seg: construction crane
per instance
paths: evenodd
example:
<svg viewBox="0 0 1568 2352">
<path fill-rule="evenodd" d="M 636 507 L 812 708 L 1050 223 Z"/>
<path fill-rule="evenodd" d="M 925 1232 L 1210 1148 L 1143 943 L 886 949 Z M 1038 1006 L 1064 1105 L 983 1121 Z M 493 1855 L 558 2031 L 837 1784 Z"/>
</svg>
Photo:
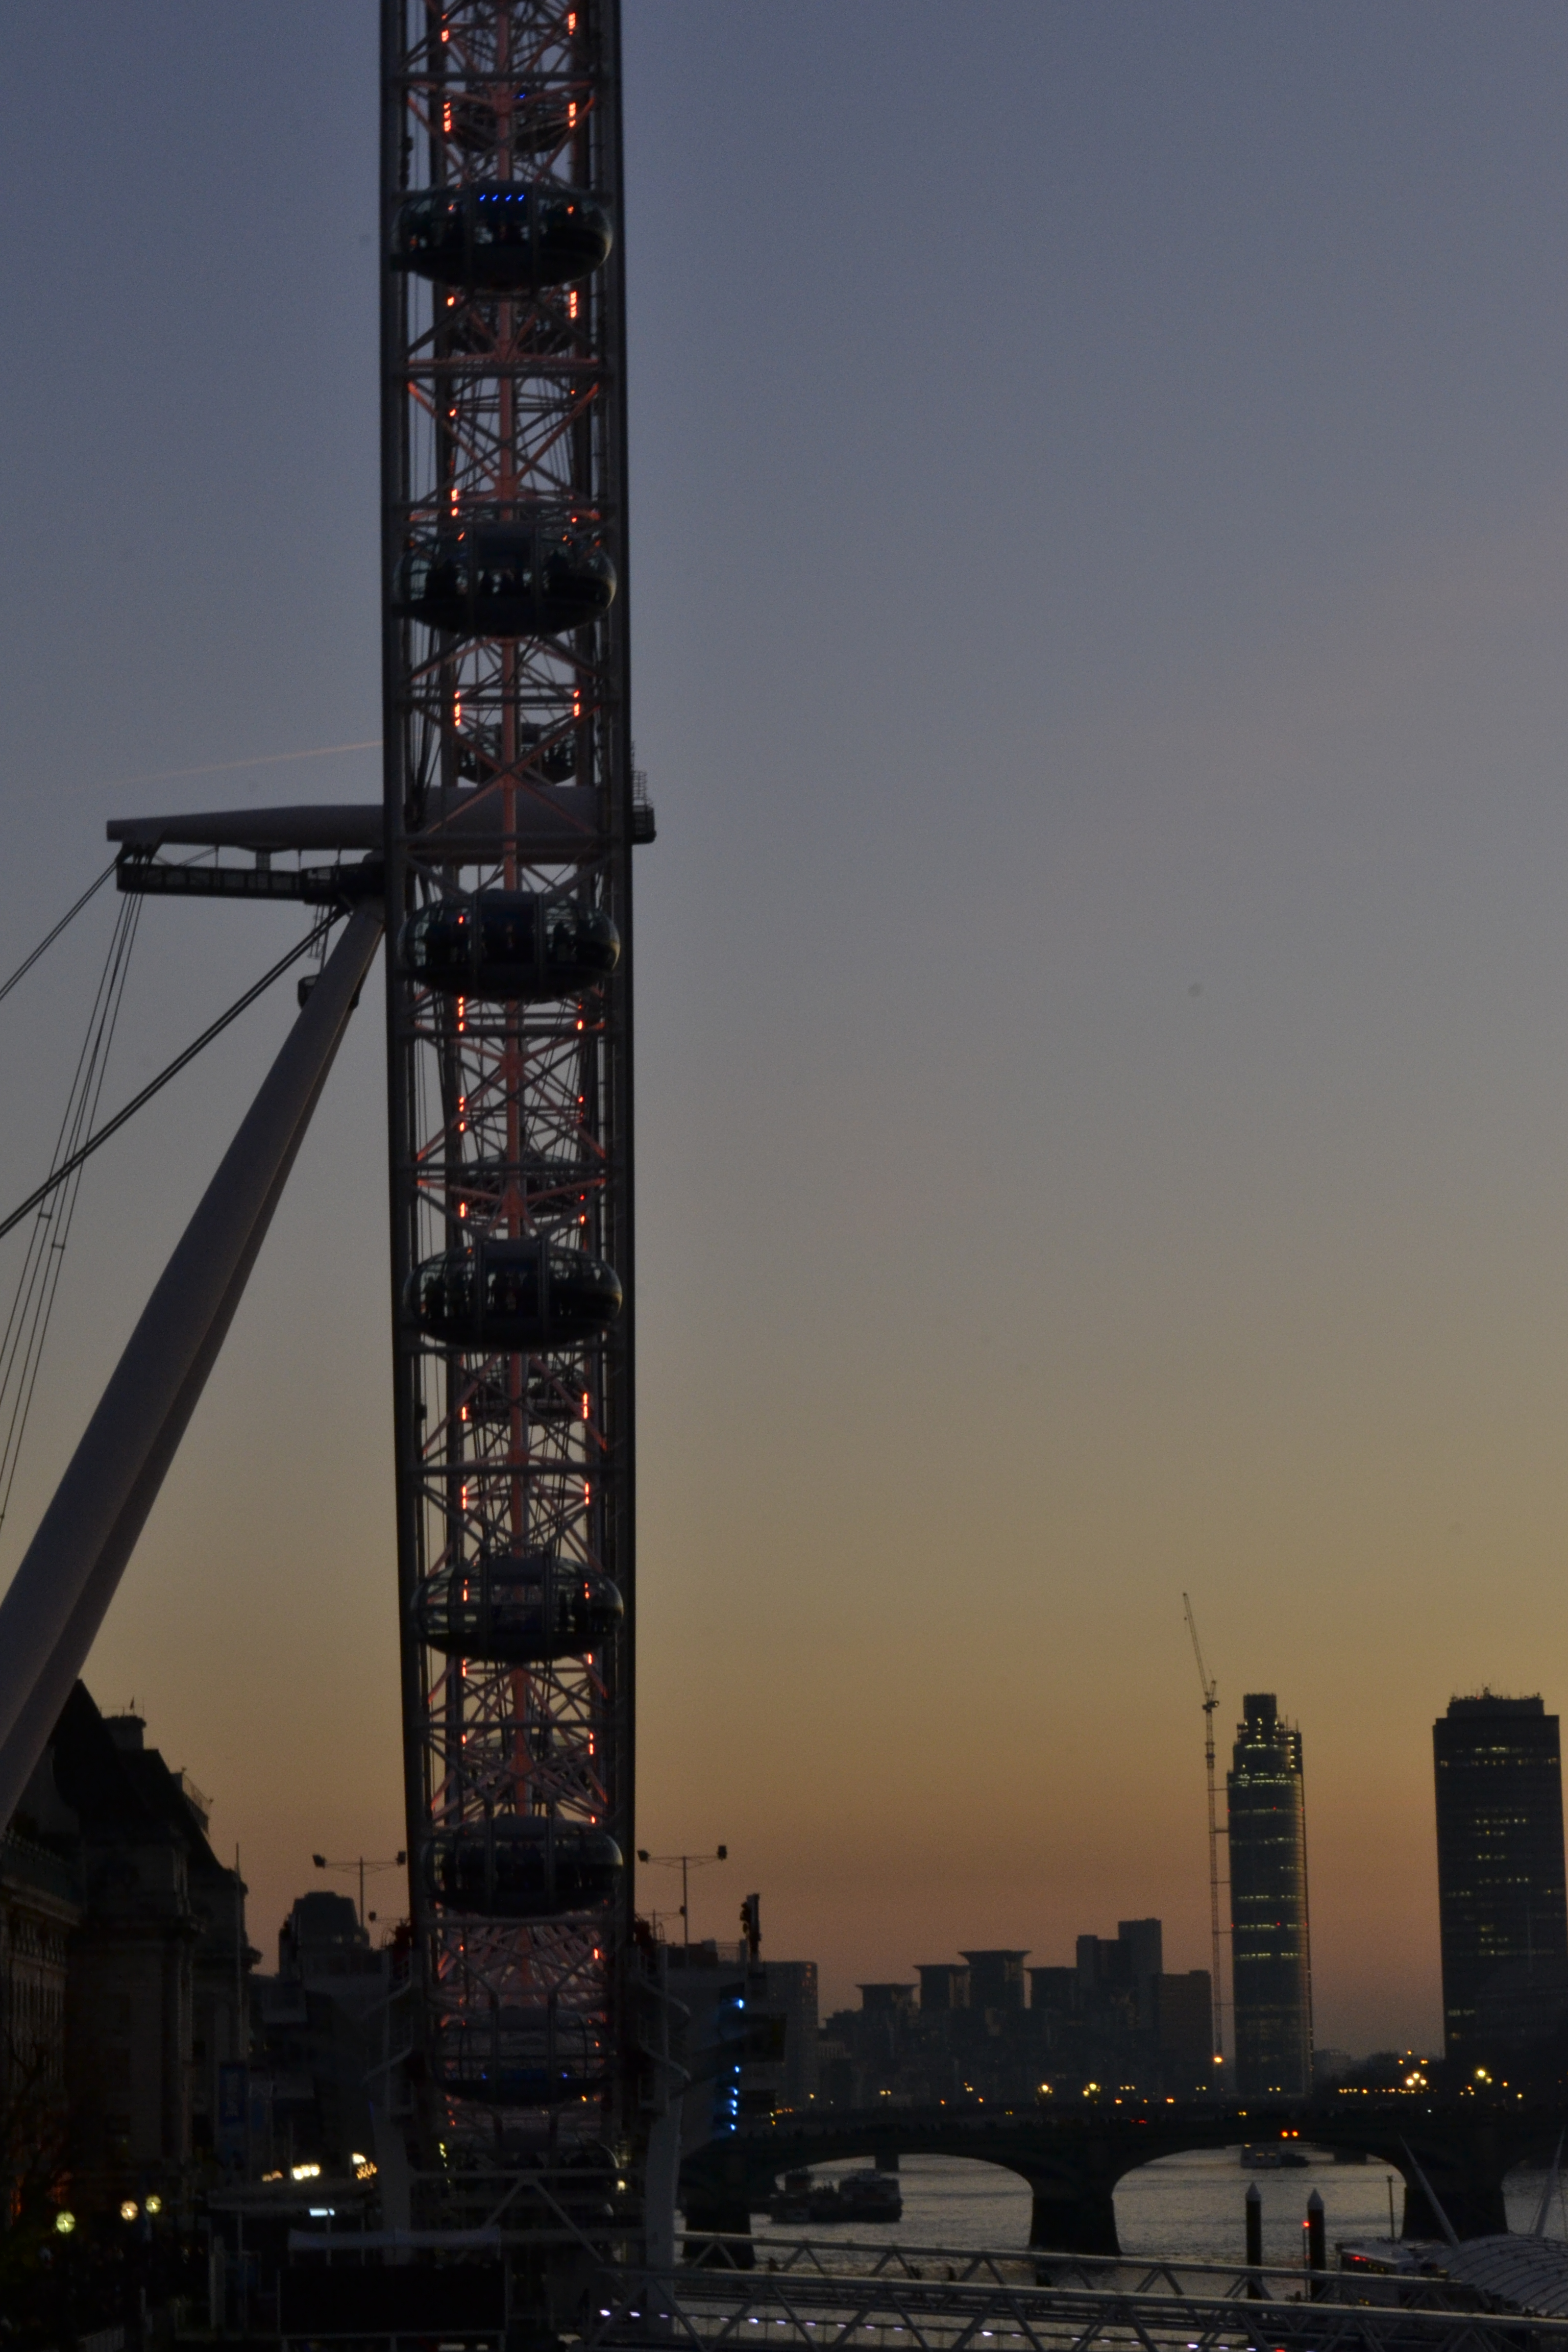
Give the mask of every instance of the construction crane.
<svg viewBox="0 0 1568 2352">
<path fill-rule="evenodd" d="M 1206 1671 L 1190 1597 L 1183 1592 L 1184 1610 L 1203 1691 L 1208 1832 L 1214 2028 L 1216 2058 L 1223 2063 L 1224 2044 L 1223 2018 L 1222 1939 L 1214 1718 L 1217 1704 L 1217 1685 Z"/>
</svg>

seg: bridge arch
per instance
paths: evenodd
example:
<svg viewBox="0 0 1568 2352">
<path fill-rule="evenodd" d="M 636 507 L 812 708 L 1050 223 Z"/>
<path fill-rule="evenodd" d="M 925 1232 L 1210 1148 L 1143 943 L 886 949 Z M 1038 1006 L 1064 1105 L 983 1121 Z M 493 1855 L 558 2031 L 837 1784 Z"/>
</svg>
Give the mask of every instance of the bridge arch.
<svg viewBox="0 0 1568 2352">
<path fill-rule="evenodd" d="M 1170 2150 L 1122 2173 L 1114 2184 L 1113 2196 L 1119 2247 L 1129 2256 L 1242 2262 L 1245 2258 L 1247 2196 L 1255 2189 L 1260 2197 L 1263 2258 L 1277 2268 L 1299 2263 L 1307 2201 L 1316 2192 L 1325 2203 L 1328 2240 L 1384 2240 L 1403 2218 L 1405 2182 L 1394 2168 L 1377 2159 L 1344 2162 L 1322 2144 L 1303 2139 L 1289 2144 L 1300 2163 L 1275 2169 L 1252 2170 L 1239 2163 L 1241 2150 L 1251 2143 L 1238 2133 L 1227 2145 Z"/>
<path fill-rule="evenodd" d="M 1445 2106 L 1394 2100 L 1226 2109 L 1206 2105 L 1045 2108 L 814 2110 L 760 2120 L 688 2158 L 681 2176 L 688 2228 L 749 2233 L 751 2210 L 763 2209 L 774 2179 L 787 2170 L 896 2154 L 979 2157 L 1027 2180 L 1033 2199 L 1029 2243 L 1056 2251 L 1114 2254 L 1120 2252 L 1114 2201 L 1118 2181 L 1158 2157 L 1190 2149 L 1215 2149 L 1289 2132 L 1321 2147 L 1367 2156 L 1404 2181 L 1403 2235 L 1436 2237 L 1441 2233 L 1415 2172 L 1418 2164 L 1460 2237 L 1506 2229 L 1502 2182 L 1509 2167 L 1533 2153 L 1549 2161 L 1562 2121 L 1555 2111 L 1500 2108 L 1466 2101 Z"/>
<path fill-rule="evenodd" d="M 1517 2232 L 1534 2230 L 1544 2197 L 1547 2205 L 1543 2234 L 1551 2238 L 1568 2238 L 1568 2143 L 1564 2146 L 1563 2164 L 1553 2178 L 1553 2151 L 1533 2147 L 1507 2171 L 1502 2185 L 1510 2228 Z"/>
</svg>

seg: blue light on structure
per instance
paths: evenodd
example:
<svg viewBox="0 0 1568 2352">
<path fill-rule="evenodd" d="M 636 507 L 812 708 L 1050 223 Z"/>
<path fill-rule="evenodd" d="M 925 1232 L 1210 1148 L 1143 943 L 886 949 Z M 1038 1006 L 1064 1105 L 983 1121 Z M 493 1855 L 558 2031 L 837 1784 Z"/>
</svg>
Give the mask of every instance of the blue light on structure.
<svg viewBox="0 0 1568 2352">
<path fill-rule="evenodd" d="M 715 2032 L 721 2055 L 716 2069 L 713 2126 L 715 2134 L 733 2133 L 738 2126 L 741 2063 L 744 2049 L 742 2014 L 746 2007 L 744 1995 L 736 1991 L 716 2004 Z"/>
</svg>

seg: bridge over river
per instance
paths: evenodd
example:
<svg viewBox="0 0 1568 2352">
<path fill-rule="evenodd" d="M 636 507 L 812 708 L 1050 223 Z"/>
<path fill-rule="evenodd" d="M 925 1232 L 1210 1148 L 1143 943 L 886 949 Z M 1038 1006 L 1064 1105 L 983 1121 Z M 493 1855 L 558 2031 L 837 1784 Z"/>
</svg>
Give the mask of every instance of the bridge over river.
<svg viewBox="0 0 1568 2352">
<path fill-rule="evenodd" d="M 1120 2103 L 990 2110 L 949 2106 L 789 2112 L 748 2121 L 686 2159 L 680 2179 L 688 2231 L 749 2234 L 751 2211 L 763 2209 L 783 2173 L 814 2166 L 924 2153 L 990 2161 L 1027 2180 L 1033 2196 L 1030 2244 L 1089 2254 L 1119 2252 L 1112 2192 L 1122 2176 L 1161 2157 L 1298 2135 L 1301 2143 L 1384 2163 L 1405 2180 L 1404 2235 L 1436 2238 L 1443 2234 L 1417 2175 L 1423 2173 L 1458 2236 L 1481 2236 L 1507 2229 L 1502 2182 L 1515 2165 L 1551 2162 L 1564 2119 L 1558 2108 L 1468 2097 L 1443 2105 L 1409 2097 L 1347 2095 L 1311 2103 L 1235 2105 Z"/>
</svg>

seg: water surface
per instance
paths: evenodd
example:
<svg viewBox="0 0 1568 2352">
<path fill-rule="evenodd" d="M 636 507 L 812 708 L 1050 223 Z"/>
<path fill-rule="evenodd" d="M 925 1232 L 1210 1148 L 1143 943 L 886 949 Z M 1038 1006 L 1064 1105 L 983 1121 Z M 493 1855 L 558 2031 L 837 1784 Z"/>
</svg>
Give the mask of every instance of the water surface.
<svg viewBox="0 0 1568 2352">
<path fill-rule="evenodd" d="M 1235 2148 L 1169 2156 L 1124 2178 L 1114 2195 L 1121 2250 L 1131 2255 L 1230 2262 L 1244 2258 L 1246 2189 L 1256 2181 L 1262 2199 L 1264 2258 L 1276 2265 L 1300 2260 L 1307 2199 L 1314 2189 L 1323 2198 L 1331 2264 L 1336 2240 L 1386 2239 L 1390 2233 L 1390 2189 L 1395 2232 L 1402 2222 L 1404 2183 L 1383 2164 L 1342 2165 L 1321 2150 L 1308 2150 L 1308 2169 L 1260 2174 L 1243 2170 Z M 984 2161 L 934 2155 L 904 2157 L 900 2164 L 903 2221 L 885 2231 L 864 2224 L 813 2225 L 808 2231 L 775 2229 L 763 2212 L 752 2216 L 757 2238 L 809 2236 L 815 2240 L 1010 2250 L 1027 2246 L 1031 2214 L 1030 2191 L 1018 2177 Z M 1522 2169 L 1510 2177 L 1505 2195 L 1510 2229 L 1531 2228 L 1546 2179 L 1540 2171 Z M 1568 2239 L 1563 2190 L 1560 2186 L 1547 2226 L 1548 2234 Z M 853 2167 L 840 2163 L 816 2168 L 818 2179 L 836 2179 Z"/>
</svg>

